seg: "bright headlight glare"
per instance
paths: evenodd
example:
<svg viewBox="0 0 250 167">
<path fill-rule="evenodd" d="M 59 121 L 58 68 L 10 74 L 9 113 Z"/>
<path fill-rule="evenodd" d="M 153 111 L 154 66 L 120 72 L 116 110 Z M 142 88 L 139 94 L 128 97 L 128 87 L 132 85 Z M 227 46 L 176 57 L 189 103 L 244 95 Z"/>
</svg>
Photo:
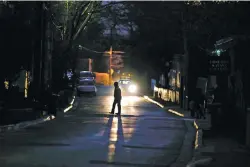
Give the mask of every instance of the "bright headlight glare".
<svg viewBox="0 0 250 167">
<path fill-rule="evenodd" d="M 129 91 L 129 92 L 133 93 L 136 92 L 137 88 L 136 85 L 130 85 L 128 89 Z"/>
</svg>

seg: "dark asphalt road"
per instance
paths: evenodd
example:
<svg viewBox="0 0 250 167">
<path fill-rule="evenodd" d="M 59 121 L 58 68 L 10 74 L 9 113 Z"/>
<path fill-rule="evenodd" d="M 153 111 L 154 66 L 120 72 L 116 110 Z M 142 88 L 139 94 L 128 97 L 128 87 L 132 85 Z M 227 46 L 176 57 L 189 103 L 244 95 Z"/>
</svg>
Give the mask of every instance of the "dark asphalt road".
<svg viewBox="0 0 250 167">
<path fill-rule="evenodd" d="M 124 96 L 122 102 L 122 116 L 118 117 L 109 115 L 113 98 L 111 95 L 112 89 L 108 87 L 99 87 L 97 97 L 82 97 L 78 99 L 78 108 L 74 111 L 60 116 L 54 120 L 13 132 L 9 132 L 0 134 L 0 167 L 101 167 L 136 166 L 149 167 L 158 166 L 166 167 L 175 162 L 179 155 L 187 129 L 185 125 L 185 120 L 164 111 L 155 105 L 145 101 L 142 97 L 134 96 Z"/>
</svg>

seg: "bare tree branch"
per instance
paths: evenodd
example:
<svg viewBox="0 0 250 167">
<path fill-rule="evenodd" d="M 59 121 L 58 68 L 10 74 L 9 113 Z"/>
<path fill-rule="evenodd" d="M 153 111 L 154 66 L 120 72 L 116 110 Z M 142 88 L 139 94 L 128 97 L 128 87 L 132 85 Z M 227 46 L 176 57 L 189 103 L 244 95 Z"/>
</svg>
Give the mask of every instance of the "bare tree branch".
<svg viewBox="0 0 250 167">
<path fill-rule="evenodd" d="M 75 34 L 73 38 L 74 41 L 78 36 L 79 34 L 86 25 L 87 23 L 90 19 L 93 14 L 94 13 L 89 13 L 85 20 L 84 21 L 80 26 L 78 30 Z"/>
<path fill-rule="evenodd" d="M 73 20 L 72 18 L 71 28 L 71 32 L 69 37 L 71 37 L 68 39 L 72 39 L 76 31 L 76 29 L 81 19 L 81 16 L 84 11 L 86 11 L 87 6 L 91 4 L 90 3 L 89 1 L 88 3 L 82 4 L 81 8 L 79 10 L 78 9 L 74 15 Z"/>
<path fill-rule="evenodd" d="M 101 5 L 101 8 L 91 11 L 94 13 L 99 13 L 108 8 L 114 6 L 112 5 L 120 4 L 124 4 L 124 2 L 122 1 L 113 1 L 109 3 L 104 5 Z"/>
</svg>

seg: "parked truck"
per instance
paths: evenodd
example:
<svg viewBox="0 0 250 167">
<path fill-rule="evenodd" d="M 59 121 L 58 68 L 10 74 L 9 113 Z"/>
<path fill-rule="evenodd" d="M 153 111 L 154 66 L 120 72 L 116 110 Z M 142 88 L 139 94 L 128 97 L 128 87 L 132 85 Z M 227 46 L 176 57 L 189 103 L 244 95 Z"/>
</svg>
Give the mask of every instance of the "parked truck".
<svg viewBox="0 0 250 167">
<path fill-rule="evenodd" d="M 104 73 L 94 72 L 95 74 L 95 78 L 96 84 L 105 85 L 109 85 L 109 74 L 108 73 Z"/>
</svg>

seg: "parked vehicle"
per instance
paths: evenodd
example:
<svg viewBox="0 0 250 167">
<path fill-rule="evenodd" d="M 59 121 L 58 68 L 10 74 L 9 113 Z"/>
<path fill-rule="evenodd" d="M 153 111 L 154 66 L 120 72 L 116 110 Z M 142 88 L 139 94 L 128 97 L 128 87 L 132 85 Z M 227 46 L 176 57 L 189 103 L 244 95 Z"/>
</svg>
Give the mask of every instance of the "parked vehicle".
<svg viewBox="0 0 250 167">
<path fill-rule="evenodd" d="M 89 71 L 80 71 L 79 78 L 79 80 L 85 80 L 86 79 L 94 81 L 95 79 L 95 74 L 93 72 Z"/>
<path fill-rule="evenodd" d="M 84 80 L 80 80 L 78 83 L 77 88 L 77 95 L 80 96 L 82 95 L 80 94 L 86 93 L 90 93 L 95 96 L 96 96 L 97 92 L 97 88 L 95 84 L 94 80 L 90 79 L 82 79 Z"/>
<path fill-rule="evenodd" d="M 95 80 L 96 84 L 103 85 L 109 85 L 109 74 L 107 73 L 103 73 L 95 72 Z"/>
</svg>

